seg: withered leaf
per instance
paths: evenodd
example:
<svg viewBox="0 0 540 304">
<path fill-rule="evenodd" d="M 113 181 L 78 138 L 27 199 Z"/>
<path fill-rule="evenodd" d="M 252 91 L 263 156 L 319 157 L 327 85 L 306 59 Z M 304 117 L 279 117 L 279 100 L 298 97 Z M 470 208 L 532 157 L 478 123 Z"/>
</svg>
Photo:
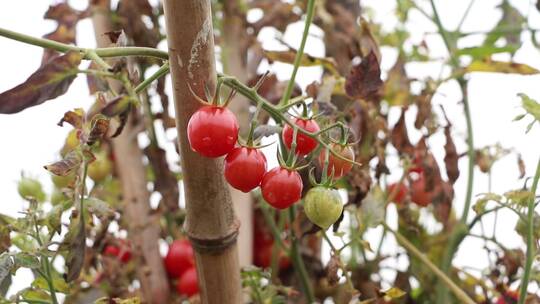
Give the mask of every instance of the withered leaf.
<svg viewBox="0 0 540 304">
<path fill-rule="evenodd" d="M 81 154 L 77 150 L 72 150 L 61 160 L 50 165 L 43 166 L 45 169 L 56 175 L 62 176 L 66 176 L 70 174 L 74 170 L 78 168 L 81 164 L 83 159 Z"/>
<path fill-rule="evenodd" d="M 77 75 L 77 68 L 81 61 L 83 55 L 79 52 L 68 52 L 66 54 L 53 59 L 48 63 L 41 67 L 35 72 L 23 83 L 11 89 L 0 94 L 0 114 L 11 114 L 19 112 L 29 107 L 38 105 L 48 100 L 53 99 L 65 93 Z"/>
<path fill-rule="evenodd" d="M 83 120 L 83 113 L 82 109 L 75 109 L 77 110 L 65 112 L 63 117 L 58 123 L 59 126 L 63 126 L 63 123 L 66 122 L 73 126 L 73 127 L 77 129 L 81 129 L 82 128 Z"/>
<path fill-rule="evenodd" d="M 339 255 L 333 254 L 330 259 L 330 260 L 327 265 L 326 270 L 326 276 L 330 285 L 331 286 L 332 286 L 338 283 L 340 278 L 338 274 L 339 267 L 340 263 Z"/>
<path fill-rule="evenodd" d="M 8 250 L 11 245 L 10 232 L 7 225 L 3 225 L 1 226 L 0 227 L 0 252 L 4 252 L 7 250 Z"/>
<path fill-rule="evenodd" d="M 85 222 L 80 218 L 78 210 L 73 210 L 69 227 L 63 244 L 68 250 L 66 258 L 66 264 L 68 271 L 64 278 L 67 283 L 77 279 L 82 269 L 85 257 L 86 239 Z"/>
<path fill-rule="evenodd" d="M 349 74 L 346 79 L 345 88 L 346 93 L 351 97 L 364 99 L 377 102 L 383 82 L 380 77 L 381 73 L 377 57 L 372 50 L 367 56 L 363 58 L 360 64 L 353 66 Z"/>
<path fill-rule="evenodd" d="M 108 117 L 113 117 L 120 114 L 125 112 L 128 110 L 131 103 L 129 96 L 125 95 L 119 95 L 110 100 L 108 100 L 106 105 L 105 106 L 101 111 L 101 113 Z"/>
<path fill-rule="evenodd" d="M 387 79 L 384 85 L 384 96 L 389 105 L 393 106 L 398 105 L 408 105 L 410 102 L 410 80 L 407 75 L 405 68 L 405 60 L 401 55 L 397 60 L 393 67 L 389 70 Z"/>
<path fill-rule="evenodd" d="M 526 172 L 525 164 L 524 162 L 521 154 L 518 154 L 518 160 L 519 175 L 519 179 L 523 178 L 525 176 Z"/>
<path fill-rule="evenodd" d="M 72 26 L 79 21 L 80 17 L 85 17 L 80 12 L 74 9 L 66 2 L 61 2 L 57 4 L 49 6 L 49 7 L 44 16 L 44 19 L 56 20 L 59 24 L 63 24 Z"/>
<path fill-rule="evenodd" d="M 419 96 L 416 96 L 415 101 L 418 110 L 414 125 L 416 129 L 421 129 L 423 125 L 426 126 L 428 121 L 433 119 L 432 105 L 431 100 L 433 95 L 428 89 L 424 89 Z"/>
<path fill-rule="evenodd" d="M 409 139 L 406 125 L 405 120 L 405 114 L 407 110 L 403 108 L 400 118 L 393 128 L 391 132 L 391 142 L 396 149 L 397 149 L 400 154 L 407 154 L 412 155 L 414 148 Z"/>
<path fill-rule="evenodd" d="M 92 145 L 97 141 L 101 139 L 106 135 L 109 128 L 109 119 L 107 118 L 102 115 L 96 115 L 92 120 L 90 132 L 86 141 L 87 145 Z"/>
<path fill-rule="evenodd" d="M 443 181 L 441 180 L 435 187 L 433 191 L 433 197 L 434 215 L 437 220 L 447 226 L 452 207 L 452 202 L 454 197 L 454 193 L 452 185 L 448 182 Z"/>
<path fill-rule="evenodd" d="M 339 75 L 339 74 L 335 60 L 332 58 L 322 58 L 310 56 L 309 54 L 303 54 L 303 55 L 300 61 L 300 66 L 322 66 L 331 73 L 335 75 Z M 287 51 L 264 51 L 264 54 L 271 64 L 274 60 L 275 61 L 293 64 L 297 53 L 293 50 Z"/>
<path fill-rule="evenodd" d="M 102 78 L 96 76 L 92 74 L 86 74 L 86 78 L 88 89 L 90 94 L 94 94 L 97 92 L 104 92 L 108 90 L 108 85 L 106 81 Z M 99 69 L 98 65 L 94 62 L 92 61 L 88 67 L 88 69 L 93 70 L 99 70 Z"/>
<path fill-rule="evenodd" d="M 369 24 L 365 19 L 361 17 L 360 19 L 361 29 L 359 42 L 361 51 L 364 57 L 367 54 L 373 53 L 376 57 L 377 60 L 380 64 L 381 60 L 381 54 L 377 43 L 371 31 Z"/>
<path fill-rule="evenodd" d="M 441 106 L 447 123 L 444 129 L 445 139 L 446 137 L 446 142 L 444 147 L 445 151 L 445 155 L 444 160 L 448 178 L 451 184 L 454 184 L 458 178 L 460 174 L 458 165 L 459 157 L 457 153 L 455 143 L 454 145 L 453 139 L 451 133 L 451 129 L 452 125 L 449 120 L 444 110 Z"/>
<path fill-rule="evenodd" d="M 154 187 L 162 196 L 162 201 L 166 208 L 167 212 L 172 212 L 178 209 L 179 195 L 178 181 L 174 173 L 170 169 L 166 157 L 165 151 L 159 147 L 157 147 L 150 145 L 144 151 L 147 156 L 155 177 L 154 183 Z"/>
</svg>

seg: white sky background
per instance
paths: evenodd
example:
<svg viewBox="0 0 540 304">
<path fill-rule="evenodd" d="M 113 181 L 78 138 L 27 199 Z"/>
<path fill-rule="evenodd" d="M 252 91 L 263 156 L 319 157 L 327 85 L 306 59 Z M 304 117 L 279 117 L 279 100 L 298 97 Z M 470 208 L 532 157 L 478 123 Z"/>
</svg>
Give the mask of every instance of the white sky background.
<svg viewBox="0 0 540 304">
<path fill-rule="evenodd" d="M 67 94 L 37 107 L 30 108 L 16 115 L 0 115 L 0 128 L 0 212 L 13 216 L 23 209 L 24 203 L 17 194 L 16 183 L 22 171 L 41 180 L 48 191 L 52 188 L 48 174 L 41 166 L 56 160 L 69 128 L 60 128 L 56 124 L 65 111 L 78 107 L 87 108 L 93 100 L 89 98 L 84 77 L 78 77 Z M 540 126 L 536 126 L 528 135 L 524 134 L 526 122 L 512 122 L 513 117 L 522 112 L 517 94 L 522 92 L 540 101 L 539 76 L 520 76 L 476 73 L 470 77 L 469 94 L 473 120 L 475 144 L 477 148 L 499 142 L 505 147 L 511 147 L 521 152 L 526 165 L 527 176 L 533 175 L 540 148 L 538 142 Z M 39 0 L 0 1 L 0 27 L 35 36 L 42 36 L 55 28 L 55 23 L 42 18 L 51 1 Z M 0 91 L 5 91 L 24 81 L 39 65 L 42 53 L 40 48 L 23 44 L 0 37 Z M 453 132 L 459 153 L 465 151 L 465 120 L 461 110 L 459 88 L 455 82 L 449 82 L 440 88 L 433 103 L 444 105 L 454 126 Z M 463 27 L 464 31 L 490 30 L 499 19 L 501 14 L 495 7 L 500 1 L 476 1 Z M 516 157 L 511 155 L 498 162 L 493 169 L 492 190 L 500 193 L 523 186 L 523 180 L 517 180 L 518 173 Z M 453 263 L 457 266 L 469 266 L 476 269 L 486 267 L 488 263 L 482 242 L 472 238 L 467 238 Z M 497 238 L 510 249 L 524 245 L 513 229 L 517 218 L 509 211 L 501 211 L 496 229 Z M 468 4 L 468 0 L 436 1 L 444 25 L 451 29 L 455 28 Z M 362 4 L 373 9 L 376 22 L 382 23 L 384 29 L 391 29 L 396 23 L 393 11 L 395 1 L 363 0 Z M 409 30 L 414 41 L 420 41 L 426 32 L 435 32 L 436 28 L 425 17 L 414 11 L 410 16 Z M 540 69 L 540 53 L 531 44 L 529 34 L 524 34 L 524 45 L 517 53 L 514 61 L 526 63 Z M 540 28 L 540 14 L 529 1 L 509 1 L 528 17 L 530 28 Z M 437 76 L 441 65 L 420 63 L 407 65 L 407 71 L 413 77 Z M 465 195 L 467 159 L 460 160 L 461 175 L 455 187 L 456 195 L 455 203 L 460 215 Z M 91 22 L 85 19 L 78 26 L 78 45 L 92 48 L 95 44 Z M 429 35 L 425 37 L 432 58 L 446 58 L 447 54 L 441 39 L 436 35 Z M 301 68 L 297 77 L 299 83 L 304 86 L 319 79 L 321 68 Z M 303 23 L 292 25 L 284 39 L 293 46 L 298 46 Z M 442 166 L 444 137 L 438 133 L 429 142 Z M 323 45 L 316 37 L 309 37 L 306 53 L 317 56 L 324 55 Z M 488 177 L 476 170 L 474 194 L 487 192 Z M 269 49 L 281 48 L 273 39 L 273 30 L 263 30 L 260 37 L 264 37 L 263 46 Z M 396 52 L 383 48 L 383 70 L 388 70 L 394 63 Z M 29 283 L 29 272 L 19 271 L 16 276 L 14 290 L 24 287 Z M 281 79 L 288 79 L 292 67 L 282 64 L 275 64 L 274 69 Z M 472 46 L 482 40 L 483 36 L 472 36 L 462 40 L 460 47 Z M 378 241 L 381 229 L 375 229 L 368 234 L 368 239 L 374 246 Z M 383 248 L 385 252 L 396 252 L 396 243 L 389 237 Z M 87 2 L 83 0 L 69 1 L 76 8 L 83 9 Z M 393 110 L 390 116 L 391 124 L 398 120 L 399 110 Z M 486 217 L 485 225 L 490 232 L 493 225 L 493 217 Z M 389 217 L 391 225 L 395 226 L 395 213 L 391 209 Z M 410 109 L 408 123 L 412 125 L 415 109 Z M 433 220 L 426 217 L 428 227 L 437 229 Z M 389 180 L 397 180 L 401 173 L 395 170 Z M 407 261 L 399 261 L 398 269 L 406 269 Z M 414 143 L 419 138 L 420 134 L 410 134 Z M 428 1 L 420 1 L 430 13 Z M 494 57 L 501 60 L 509 60 L 508 55 Z M 320 31 L 314 27 L 313 33 L 319 35 Z M 167 134 L 170 141 L 175 134 Z M 174 153 L 169 153 L 170 158 L 174 160 Z M 398 162 L 390 160 L 389 166 Z"/>
</svg>

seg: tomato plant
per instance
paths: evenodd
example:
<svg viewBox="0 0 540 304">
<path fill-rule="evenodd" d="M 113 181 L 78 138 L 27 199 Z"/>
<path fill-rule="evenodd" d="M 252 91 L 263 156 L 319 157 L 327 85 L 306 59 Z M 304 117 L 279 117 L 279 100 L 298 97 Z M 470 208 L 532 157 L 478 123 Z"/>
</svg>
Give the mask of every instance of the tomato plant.
<svg viewBox="0 0 540 304">
<path fill-rule="evenodd" d="M 203 106 L 192 115 L 188 123 L 187 132 L 189 142 L 192 149 L 205 157 L 213 158 L 223 156 L 230 152 L 234 147 L 237 141 L 239 128 L 237 120 L 234 114 L 228 109 L 224 107 L 214 106 Z"/>
<path fill-rule="evenodd" d="M 256 148 L 246 147 L 237 147 L 230 152 L 225 159 L 224 173 L 227 180 L 231 186 L 244 192 L 248 192 L 259 186 L 266 171 L 266 158 L 262 152 Z"/>
</svg>

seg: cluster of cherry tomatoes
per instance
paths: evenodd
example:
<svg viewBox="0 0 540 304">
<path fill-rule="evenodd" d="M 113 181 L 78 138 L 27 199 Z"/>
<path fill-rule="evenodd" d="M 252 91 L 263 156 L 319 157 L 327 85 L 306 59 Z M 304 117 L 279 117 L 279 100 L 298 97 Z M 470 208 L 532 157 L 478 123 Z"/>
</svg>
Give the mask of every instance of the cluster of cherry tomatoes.
<svg viewBox="0 0 540 304">
<path fill-rule="evenodd" d="M 279 166 L 267 171 L 267 162 L 263 153 L 256 147 L 250 145 L 242 146 L 237 146 L 239 126 L 235 115 L 225 107 L 214 105 L 205 105 L 193 114 L 188 123 L 187 134 L 191 149 L 203 156 L 213 158 L 225 156 L 224 173 L 226 179 L 232 187 L 244 192 L 248 192 L 260 186 L 262 195 L 266 202 L 276 209 L 286 209 L 301 199 L 303 187 L 302 178 L 294 166 L 288 166 L 281 162 Z M 335 222 L 342 212 L 342 205 L 340 197 L 336 190 L 327 185 L 312 188 L 306 196 L 305 207 L 308 218 L 323 228 L 328 228 L 330 222 Z M 351 148 L 345 144 L 331 143 L 330 148 L 335 152 L 327 156 L 325 149 L 320 153 L 318 159 L 322 166 L 328 158 L 328 170 L 335 180 L 344 175 L 352 169 L 352 163 L 334 156 L 335 153 L 346 159 L 354 161 L 354 154 Z M 297 131 L 295 144 L 293 148 L 294 135 L 294 128 L 285 123 L 281 135 L 284 145 L 298 156 L 305 156 L 315 151 L 319 144 L 316 138 Z M 315 119 L 300 117 L 293 117 L 292 121 L 298 128 L 313 134 L 321 130 Z M 330 212 L 331 216 L 326 216 L 329 206 L 336 210 Z"/>
<path fill-rule="evenodd" d="M 177 293 L 190 297 L 198 293 L 199 292 L 198 285 L 197 272 L 195 266 L 195 262 L 193 250 L 190 242 L 185 239 L 180 239 L 172 242 L 169 247 L 167 254 L 164 259 L 165 268 L 169 276 L 174 279 L 177 279 L 175 286 Z"/>
<path fill-rule="evenodd" d="M 413 168 L 410 172 L 411 177 L 409 187 L 405 180 L 400 182 L 394 183 L 388 185 L 387 192 L 389 196 L 388 200 L 395 203 L 399 205 L 403 205 L 407 199 L 407 195 L 410 195 L 410 201 L 411 201 L 419 206 L 424 207 L 430 204 L 433 200 L 434 192 L 426 190 L 426 179 L 423 170 L 420 168 Z"/>
</svg>

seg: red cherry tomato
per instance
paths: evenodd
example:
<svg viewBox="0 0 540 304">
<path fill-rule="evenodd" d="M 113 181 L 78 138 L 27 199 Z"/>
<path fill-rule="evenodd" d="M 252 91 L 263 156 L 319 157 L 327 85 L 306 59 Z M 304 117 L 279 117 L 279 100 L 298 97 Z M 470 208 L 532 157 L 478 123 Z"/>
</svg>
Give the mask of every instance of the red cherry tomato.
<svg viewBox="0 0 540 304">
<path fill-rule="evenodd" d="M 120 245 L 120 250 L 118 256 L 121 261 L 125 263 L 126 263 L 130 260 L 132 255 L 131 252 L 131 248 L 130 244 L 126 241 L 122 239 L 123 240 L 119 240 L 121 247 Z"/>
<path fill-rule="evenodd" d="M 343 176 L 349 172 L 352 168 L 352 163 L 348 162 L 337 157 L 330 153 L 328 157 L 328 175 L 330 175 L 333 169 L 334 178 L 339 178 Z M 331 143 L 330 146 L 331 149 L 341 156 L 347 159 L 354 161 L 355 158 L 353 149 L 349 146 L 344 146 L 335 143 Z M 326 155 L 326 149 L 323 149 L 318 158 L 321 168 L 324 168 L 324 166 Z"/>
<path fill-rule="evenodd" d="M 296 154 L 307 155 L 317 147 L 318 143 L 316 140 L 298 131 L 296 140 L 297 144 L 296 149 Z M 312 119 L 308 119 L 294 118 L 293 122 L 302 129 L 311 132 L 316 132 L 320 130 L 320 129 L 316 121 Z M 293 139 L 294 131 L 289 125 L 285 125 L 282 132 L 282 138 L 287 148 L 291 148 L 292 143 Z"/>
<path fill-rule="evenodd" d="M 176 287 L 176 291 L 180 294 L 190 297 L 198 293 L 199 292 L 197 274 L 195 267 L 191 267 L 185 271 L 177 282 Z"/>
<path fill-rule="evenodd" d="M 108 245 L 104 248 L 103 253 L 103 255 L 114 257 L 118 257 L 120 252 L 120 250 L 117 246 L 113 245 Z"/>
<path fill-rule="evenodd" d="M 387 193 L 388 197 L 389 196 L 388 200 L 389 202 L 393 202 L 399 205 L 403 203 L 406 197 L 408 191 L 408 187 L 403 183 L 393 183 L 388 186 Z"/>
<path fill-rule="evenodd" d="M 233 187 L 244 192 L 248 192 L 259 186 L 266 171 L 266 159 L 263 153 L 259 149 L 244 147 L 237 147 L 230 152 L 225 159 L 224 174 L 229 184 Z"/>
<path fill-rule="evenodd" d="M 213 158 L 222 156 L 230 152 L 235 146 L 238 136 L 239 125 L 235 116 L 229 109 L 223 107 L 211 106 L 203 106 L 192 115 L 188 123 L 187 132 L 190 145 L 193 150 L 204 156 Z"/>
<path fill-rule="evenodd" d="M 429 205 L 432 201 L 432 192 L 429 192 L 425 190 L 426 186 L 425 179 L 423 174 L 420 174 L 418 178 L 411 183 L 411 201 L 415 203 L 420 206 L 425 206 Z"/>
<path fill-rule="evenodd" d="M 296 171 L 280 167 L 276 167 L 265 174 L 261 183 L 261 189 L 263 198 L 273 207 L 279 209 L 285 209 L 301 199 L 301 195 L 303 186 L 300 174 Z"/>
<path fill-rule="evenodd" d="M 254 262 L 255 265 L 262 268 L 267 268 L 271 266 L 272 252 L 274 245 L 275 244 L 271 243 L 262 247 L 255 251 Z M 279 269 L 285 269 L 290 268 L 291 262 L 288 256 L 281 250 L 279 252 Z"/>
<path fill-rule="evenodd" d="M 509 290 L 508 290 L 497 300 L 496 304 L 515 304 L 518 302 L 519 298 L 519 293 L 515 291 Z"/>
<path fill-rule="evenodd" d="M 195 265 L 193 250 L 191 245 L 188 240 L 175 240 L 170 246 L 167 254 L 164 259 L 165 267 L 168 273 L 171 277 L 176 278 L 180 277 L 184 272 Z"/>
</svg>

